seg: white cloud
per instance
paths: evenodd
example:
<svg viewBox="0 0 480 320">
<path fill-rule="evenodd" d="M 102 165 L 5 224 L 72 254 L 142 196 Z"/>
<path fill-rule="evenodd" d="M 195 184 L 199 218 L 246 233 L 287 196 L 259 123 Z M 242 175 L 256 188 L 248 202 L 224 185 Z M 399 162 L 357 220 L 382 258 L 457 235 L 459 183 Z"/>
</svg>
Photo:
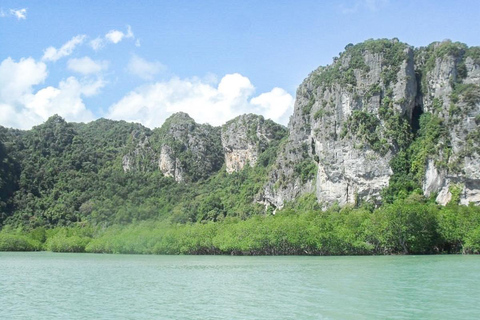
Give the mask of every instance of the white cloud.
<svg viewBox="0 0 480 320">
<path fill-rule="evenodd" d="M 28 8 L 23 8 L 21 9 L 10 9 L 10 14 L 15 16 L 18 20 L 25 19 L 26 19 L 27 9 Z M 3 12 L 2 10 L 2 14 L 4 14 Z"/>
<path fill-rule="evenodd" d="M 58 114 L 70 121 L 89 121 L 94 119 L 92 112 L 87 109 L 83 102 L 83 97 L 88 97 L 99 93 L 100 89 L 105 86 L 105 82 L 100 78 L 94 79 L 84 79 L 80 81 L 73 76 L 59 83 L 58 87 L 49 86 L 35 91 L 35 86 L 44 82 L 47 76 L 47 68 L 44 62 L 36 62 L 33 58 L 21 59 L 18 63 L 8 57 L 0 63 L 0 115 L 0 125 L 24 129 L 28 129 L 43 122 L 54 114 Z"/>
<path fill-rule="evenodd" d="M 251 99 L 251 104 L 257 107 L 253 112 L 255 113 L 264 115 L 267 118 L 274 119 L 278 122 L 283 124 L 287 124 L 290 116 L 293 112 L 294 98 L 288 93 L 284 89 L 276 87 L 269 92 L 261 94 L 257 97 Z"/>
<path fill-rule="evenodd" d="M 104 47 L 104 40 L 102 38 L 98 37 L 90 41 L 90 46 L 91 46 L 93 50 L 97 51 Z"/>
<path fill-rule="evenodd" d="M 92 82 L 83 83 L 78 81 L 74 76 L 60 82 L 58 88 L 50 86 L 40 90 L 35 94 L 28 97 L 25 104 L 26 109 L 40 117 L 44 121 L 54 114 L 58 114 L 69 121 L 78 121 L 83 122 L 93 120 L 94 116 L 86 107 L 83 102 L 82 96 L 90 96 L 98 93 L 100 88 L 104 86 L 103 81 L 99 80 Z"/>
<path fill-rule="evenodd" d="M 86 56 L 87 57 L 69 59 L 67 63 L 67 68 L 70 70 L 84 75 L 95 74 L 107 69 L 108 67 L 108 61 L 93 61 L 90 57 Z"/>
<path fill-rule="evenodd" d="M 123 38 L 124 37 L 124 33 L 120 31 L 116 30 L 110 30 L 105 36 L 106 39 L 111 42 L 115 44 L 119 43 Z"/>
<path fill-rule="evenodd" d="M 98 77 L 95 79 L 83 79 L 83 80 L 79 82 L 73 77 L 69 77 L 78 82 L 78 93 L 86 97 L 94 96 L 100 93 L 100 90 L 108 83 L 102 79 L 104 78 Z"/>
<path fill-rule="evenodd" d="M 85 40 L 86 36 L 84 35 L 77 35 L 70 40 L 66 43 L 59 49 L 53 48 L 55 47 L 50 47 L 45 50 L 42 59 L 44 61 L 56 61 L 63 57 L 71 55 L 76 46 L 80 44 Z"/>
<path fill-rule="evenodd" d="M 186 112 L 197 121 L 214 125 L 220 125 L 240 114 L 249 113 L 256 113 L 261 114 L 275 121 L 280 121 L 285 124 L 287 118 L 293 107 L 293 97 L 282 89 L 276 88 L 251 99 L 255 90 L 249 79 L 239 74 L 226 74 L 217 86 L 210 84 L 211 76 L 208 81 L 196 78 L 190 79 L 184 79 L 174 78 L 165 82 L 160 82 L 140 87 L 129 93 L 122 99 L 110 107 L 107 117 L 113 119 L 139 122 L 151 128 L 160 126 L 170 114 L 181 111 Z"/>
<path fill-rule="evenodd" d="M 48 75 L 45 63 L 41 62 L 37 62 L 32 58 L 21 59 L 18 63 L 9 57 L 0 63 L 0 102 L 9 103 L 19 100 L 23 96 L 32 92 L 32 87 L 44 82 Z"/>
<path fill-rule="evenodd" d="M 157 61 L 150 62 L 136 55 L 133 55 L 130 60 L 127 67 L 127 71 L 132 74 L 137 76 L 145 80 L 152 80 L 155 75 L 166 69 L 164 65 Z"/>
<path fill-rule="evenodd" d="M 116 44 L 120 42 L 125 38 L 130 38 L 134 39 L 135 38 L 134 34 L 130 25 L 127 25 L 127 30 L 125 34 L 124 32 L 117 30 L 111 30 L 107 33 L 106 33 L 104 37 L 98 37 L 90 41 L 90 43 L 89 43 L 93 50 L 97 51 L 103 48 L 107 42 L 110 43 Z M 139 47 L 141 42 L 137 39 L 135 43 L 135 46 Z"/>
<path fill-rule="evenodd" d="M 105 39 L 110 42 L 116 44 L 123 40 L 123 38 L 134 38 L 134 36 L 131 26 L 127 25 L 127 33 L 123 33 L 122 31 L 116 30 L 112 30 L 108 32 L 105 36 Z"/>
<path fill-rule="evenodd" d="M 17 9 L 10 9 L 7 14 L 3 9 L 4 8 L 0 8 L 0 18 L 6 17 L 9 16 L 14 16 L 19 20 L 25 20 L 26 18 L 27 12 L 27 8 Z"/>
</svg>

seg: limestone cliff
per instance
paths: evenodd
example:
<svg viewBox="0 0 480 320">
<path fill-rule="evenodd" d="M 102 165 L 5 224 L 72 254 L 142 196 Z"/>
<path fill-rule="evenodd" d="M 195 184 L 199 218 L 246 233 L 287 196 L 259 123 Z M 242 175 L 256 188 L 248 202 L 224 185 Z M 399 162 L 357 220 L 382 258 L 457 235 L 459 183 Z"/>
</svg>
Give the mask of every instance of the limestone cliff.
<svg viewBox="0 0 480 320">
<path fill-rule="evenodd" d="M 437 201 L 445 204 L 451 197 L 451 187 L 461 188 L 460 197 L 462 203 L 480 202 L 479 140 L 479 107 L 480 51 L 476 48 L 468 48 L 464 45 L 449 42 L 433 44 L 426 48 L 415 49 L 395 39 L 387 40 L 371 40 L 355 45 L 348 45 L 345 50 L 330 66 L 318 68 L 307 77 L 297 90 L 295 109 L 289 124 L 289 138 L 280 153 L 261 196 L 262 202 L 279 207 L 305 193 L 315 193 L 319 202 L 325 207 L 334 203 L 343 204 L 361 201 L 380 201 L 383 190 L 390 184 L 394 169 L 391 162 L 401 156 L 407 158 L 410 167 L 405 169 L 407 173 L 420 179 L 426 196 L 439 191 Z"/>
<path fill-rule="evenodd" d="M 125 147 L 126 151 L 122 158 L 122 167 L 125 172 L 134 171 L 148 172 L 159 170 L 166 176 L 174 178 L 178 182 L 195 181 L 209 176 L 220 169 L 223 164 L 223 154 L 220 139 L 220 128 L 216 128 L 209 125 L 200 125 L 185 113 L 174 114 L 166 120 L 162 127 L 151 130 L 140 125 L 132 131 Z"/>
<path fill-rule="evenodd" d="M 220 128 L 211 126 L 206 124 L 199 125 L 190 117 L 185 113 L 178 112 L 167 119 L 160 129 L 155 129 L 153 135 L 157 142 L 158 149 L 158 168 L 162 171 L 164 175 L 173 177 L 177 181 L 194 181 L 208 177 L 222 167 L 223 163 L 223 154 L 220 139 Z"/>
<path fill-rule="evenodd" d="M 277 124 L 270 120 L 266 120 L 261 116 L 250 114 L 246 114 L 229 121 L 222 126 L 221 139 L 225 157 L 226 172 L 230 173 L 242 170 L 248 163 L 252 168 L 256 163 L 259 155 L 269 146 L 272 141 L 277 141 L 283 138 L 286 134 L 286 128 Z"/>
<path fill-rule="evenodd" d="M 329 66 L 317 69 L 298 87 L 294 113 L 289 122 L 290 137 L 277 162 L 277 169 L 272 172 L 270 181 L 265 188 L 265 201 L 279 207 L 304 192 L 315 192 L 319 201 L 327 205 L 337 202 L 341 205 L 355 202 L 357 198 L 374 199 L 379 198 L 381 190 L 387 186 L 392 172 L 389 163 L 403 142 L 392 131 L 410 117 L 415 104 L 416 84 L 413 55 L 413 49 L 395 40 L 369 41 L 355 46 L 351 45 L 347 46 L 346 51 Z"/>
<path fill-rule="evenodd" d="M 440 122 L 443 129 L 438 136 L 434 152 L 428 155 L 423 183 L 424 193 L 428 196 L 434 193 L 438 193 L 437 202 L 444 204 L 448 203 L 452 198 L 452 192 L 457 193 L 461 204 L 473 203 L 480 204 L 480 71 L 480 48 L 476 47 L 469 48 L 464 44 L 445 41 L 434 43 L 425 48 L 420 48 L 417 52 L 417 68 L 422 74 L 421 108 L 423 112 L 428 112 Z"/>
<path fill-rule="evenodd" d="M 135 129 L 130 133 L 125 147 L 127 151 L 122 158 L 122 167 L 124 172 L 135 171 L 140 171 L 142 172 L 155 170 L 155 159 L 157 156 L 155 151 L 154 151 L 150 142 L 151 130 L 142 126 L 137 124 Z"/>
</svg>

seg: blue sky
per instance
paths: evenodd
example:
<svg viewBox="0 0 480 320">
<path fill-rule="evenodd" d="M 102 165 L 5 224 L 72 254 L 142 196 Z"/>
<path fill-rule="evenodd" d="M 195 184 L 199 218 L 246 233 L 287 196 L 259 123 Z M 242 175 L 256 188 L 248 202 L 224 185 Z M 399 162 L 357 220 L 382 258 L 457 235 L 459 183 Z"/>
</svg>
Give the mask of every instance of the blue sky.
<svg viewBox="0 0 480 320">
<path fill-rule="evenodd" d="M 349 43 L 357 43 L 370 38 L 397 38 L 411 45 L 424 46 L 434 41 L 450 39 L 474 46 L 480 45 L 480 1 L 438 1 L 349 0 L 327 1 L 91 1 L 16 1 L 0 0 L 0 125 L 25 129 L 41 123 L 56 112 L 70 121 L 89 121 L 100 117 L 139 122 L 152 128 L 159 126 L 172 112 L 185 111 L 198 121 L 219 125 L 239 114 L 253 112 L 286 124 L 292 112 L 296 88 L 307 75 L 319 66 L 328 64 Z"/>
</svg>

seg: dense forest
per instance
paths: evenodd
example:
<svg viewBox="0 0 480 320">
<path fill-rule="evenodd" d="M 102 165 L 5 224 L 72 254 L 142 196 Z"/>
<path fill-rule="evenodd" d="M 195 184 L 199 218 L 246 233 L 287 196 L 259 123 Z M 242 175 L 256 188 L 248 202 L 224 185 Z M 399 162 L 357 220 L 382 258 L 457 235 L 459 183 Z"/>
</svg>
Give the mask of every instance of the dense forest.
<svg viewBox="0 0 480 320">
<path fill-rule="evenodd" d="M 265 173 L 274 160 L 281 137 L 271 143 L 258 159 L 257 165 L 233 174 L 227 174 L 222 166 L 223 157 L 214 175 L 207 176 L 200 167 L 197 173 L 187 176 L 192 180 L 177 184 L 173 177 L 166 176 L 159 170 L 147 166 L 155 166 L 142 155 L 136 161 L 139 169 L 126 171 L 122 167 L 122 158 L 134 148 L 135 138 L 138 134 L 149 138 L 154 146 L 165 127 L 153 131 L 140 125 L 102 119 L 86 124 L 69 123 L 57 116 L 53 116 L 47 122 L 26 132 L 2 128 L 2 168 L 5 174 L 1 174 L 2 224 L 32 228 L 39 227 L 70 226 L 77 223 L 87 223 L 106 226 L 114 224 L 124 224 L 151 219 L 166 220 L 177 223 L 215 221 L 227 216 L 244 218 L 263 213 L 263 206 L 254 201 L 265 179 Z M 219 139 L 215 148 L 222 150 Z M 189 153 L 181 155 L 188 160 Z"/>
<path fill-rule="evenodd" d="M 0 250 L 43 250 L 76 252 L 187 254 L 287 254 L 318 255 L 414 253 L 480 253 L 480 208 L 476 206 L 460 206 L 458 193 L 446 207 L 435 203 L 434 197 L 426 198 L 414 180 L 395 179 L 395 183 L 385 190 L 384 204 L 378 208 L 373 202 L 362 202 L 342 207 L 335 205 L 324 211 L 313 194 L 307 194 L 288 204 L 274 215 L 256 200 L 284 138 L 272 143 L 259 157 L 257 165 L 229 174 L 222 168 L 210 177 L 179 184 L 171 177 L 165 177 L 159 170 L 123 172 L 120 157 L 130 146 L 127 138 L 140 129 L 151 135 L 149 130 L 138 125 L 101 119 L 89 124 L 71 124 L 56 116 L 45 123 L 26 132 L 8 129 L 2 130 L 2 230 L 0 234 Z M 87 138 L 90 143 L 80 143 Z"/>
<path fill-rule="evenodd" d="M 26 131 L 0 127 L 0 250 L 49 250 L 53 251 L 160 254 L 296 254 L 309 255 L 480 253 L 480 208 L 467 199 L 475 199 L 478 147 L 480 88 L 474 76 L 480 61 L 480 50 L 449 42 L 432 45 L 415 51 L 395 39 L 370 41 L 347 47 L 333 65 L 313 72 L 299 88 L 295 110 L 288 129 L 260 116 L 246 115 L 235 118 L 221 127 L 199 124 L 184 113 L 173 114 L 160 128 L 150 129 L 139 124 L 101 119 L 88 123 L 70 123 L 55 114 L 44 123 Z M 435 67 L 449 62 L 458 77 L 447 80 L 452 90 L 439 94 L 430 92 Z M 371 171 L 356 171 L 346 165 L 346 158 L 351 158 Z M 427 184 L 432 171 L 436 173 L 437 190 Z M 395 81 L 407 87 L 398 99 Z"/>
</svg>

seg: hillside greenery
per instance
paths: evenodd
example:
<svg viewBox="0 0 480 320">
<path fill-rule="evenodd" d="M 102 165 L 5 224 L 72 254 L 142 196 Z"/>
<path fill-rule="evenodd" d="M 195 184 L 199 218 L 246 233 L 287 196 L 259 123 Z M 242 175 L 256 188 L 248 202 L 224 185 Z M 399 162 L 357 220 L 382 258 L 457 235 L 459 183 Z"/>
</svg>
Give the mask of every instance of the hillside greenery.
<svg viewBox="0 0 480 320">
<path fill-rule="evenodd" d="M 47 250 L 58 252 L 136 253 L 145 254 L 227 254 L 250 255 L 267 254 L 322 255 L 466 253 L 480 253 L 480 207 L 459 205 L 455 199 L 445 207 L 435 204 L 433 200 L 424 198 L 420 188 L 426 155 L 435 152 L 444 129 L 439 118 L 425 112 L 420 118 L 420 127 L 409 147 L 401 150 L 391 163 L 394 172 L 390 185 L 384 192 L 384 205 L 378 208 L 367 202 L 341 208 L 334 206 L 323 212 L 313 194 L 304 195 L 273 215 L 255 200 L 266 181 L 270 168 L 274 165 L 281 140 L 274 140 L 260 156 L 255 167 L 247 166 L 239 172 L 227 174 L 223 168 L 209 178 L 187 183 L 178 183 L 157 171 L 123 171 L 120 159 L 129 145 L 128 136 L 141 129 L 151 136 L 148 130 L 138 125 L 99 119 L 97 124 L 70 124 L 58 117 L 53 117 L 44 124 L 26 132 L 2 129 L 1 155 L 3 228 L 0 232 L 0 250 Z M 305 161 L 305 168 L 299 166 L 298 173 L 302 180 L 310 179 L 315 164 Z M 368 130 L 368 116 L 365 121 L 356 121 L 357 130 Z M 80 143 L 83 139 L 90 139 L 88 144 Z"/>
<path fill-rule="evenodd" d="M 303 194 L 280 210 L 264 204 L 260 194 L 289 135 L 285 128 L 261 117 L 257 121 L 271 132 L 268 140 L 258 138 L 256 125 L 248 127 L 247 138 L 255 142 L 259 156 L 255 166 L 246 165 L 241 171 L 227 175 L 221 138 L 222 128 L 198 124 L 186 114 L 179 113 L 167 119 L 163 126 L 152 130 L 139 124 L 101 119 L 88 123 L 69 123 L 57 115 L 28 131 L 0 128 L 0 250 L 33 251 L 160 254 L 227 254 L 250 255 L 268 254 L 321 255 L 480 253 L 480 207 L 459 205 L 461 185 L 451 186 L 452 200 L 444 208 L 423 195 L 422 185 L 428 161 L 434 161 L 437 168 L 457 169 L 454 162 L 448 160 L 452 151 L 448 132 L 462 114 L 480 103 L 480 88 L 475 84 L 463 83 L 466 58 L 480 63 L 480 50 L 459 43 L 441 42 L 418 50 L 418 77 L 431 72 L 439 59 L 455 59 L 459 75 L 451 80 L 451 104 L 446 113 L 442 100 L 434 98 L 429 112 L 419 112 L 413 121 L 393 110 L 406 101 L 394 101 L 391 84 L 395 82 L 401 63 L 408 58 L 406 45 L 396 40 L 380 39 L 347 46 L 331 66 L 319 68 L 313 75 L 315 91 L 300 111 L 305 119 L 321 120 L 335 106 L 333 101 L 323 101 L 322 107 L 310 115 L 319 95 L 337 84 L 351 91 L 356 85 L 357 77 L 365 77 L 370 70 L 365 60 L 365 54 L 382 56 L 381 81 L 365 89 L 365 103 L 374 95 L 381 95 L 381 104 L 377 114 L 355 109 L 343 124 L 339 138 L 353 140 L 358 148 L 368 147 L 382 156 L 390 152 L 395 154 L 390 164 L 393 173 L 380 201 L 370 202 L 358 198 L 355 204 L 341 208 L 335 204 L 324 212 L 314 194 Z M 292 151 L 302 153 L 302 161 L 289 163 L 294 180 L 303 184 L 316 179 L 319 156 L 310 154 L 308 144 L 304 143 Z M 159 155 L 164 147 L 170 149 L 172 158 L 182 164 L 184 179 L 179 183 L 159 170 Z M 480 132 L 478 128 L 468 133 L 461 158 L 479 152 Z M 421 94 L 427 94 L 426 83 L 419 81 Z M 275 185 L 282 184 L 284 177 L 280 176 Z M 478 125 L 480 121 L 478 115 L 473 121 Z"/>
<path fill-rule="evenodd" d="M 28 131 L 18 133 L 9 129 L 4 129 L 0 146 L 0 202 L 0 210 L 3 224 L 27 228 L 69 226 L 78 223 L 88 223 L 94 225 L 126 224 L 151 219 L 178 222 L 216 221 L 228 217 L 246 218 L 263 212 L 263 207 L 254 201 L 267 176 L 268 168 L 275 162 L 277 149 L 285 132 L 275 131 L 274 140 L 264 146 L 257 165 L 233 174 L 226 174 L 222 159 L 214 159 L 216 172 L 208 176 L 204 173 L 189 176 L 192 180 L 186 183 L 178 183 L 162 174 L 155 163 L 148 163 L 145 159 L 152 151 L 146 150 L 137 158 L 145 163 L 125 172 L 122 166 L 122 160 L 125 154 L 131 154 L 133 139 L 140 141 L 147 138 L 153 141 L 152 146 L 175 142 L 166 132 L 172 124 L 167 122 L 156 137 L 156 132 L 137 124 L 101 119 L 88 124 L 76 124 L 68 123 L 58 116 L 54 116 L 45 123 Z M 219 138 L 209 146 L 208 155 L 213 158 L 223 155 Z M 195 162 L 184 151 L 182 160 Z M 179 154 L 186 147 L 177 142 Z M 203 168 L 195 167 L 195 171 L 202 172 Z"/>
</svg>

